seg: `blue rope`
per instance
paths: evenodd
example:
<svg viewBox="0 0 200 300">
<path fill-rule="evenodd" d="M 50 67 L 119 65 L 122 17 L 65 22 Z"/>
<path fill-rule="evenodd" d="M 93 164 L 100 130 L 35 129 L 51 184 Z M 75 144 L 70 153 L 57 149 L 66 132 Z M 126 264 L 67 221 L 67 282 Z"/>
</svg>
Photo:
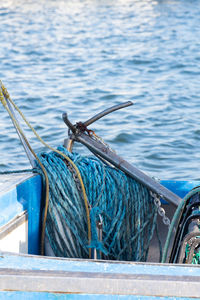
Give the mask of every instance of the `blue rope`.
<svg viewBox="0 0 200 300">
<path fill-rule="evenodd" d="M 84 204 L 82 194 L 77 179 L 62 156 L 55 152 L 45 153 L 38 154 L 38 157 L 47 171 L 50 184 L 49 206 L 48 210 L 46 226 L 46 236 L 53 251 L 56 256 L 65 257 L 88 258 L 89 247 L 97 249 L 98 254 L 100 250 L 104 259 L 142 261 L 146 261 L 151 240 L 156 227 L 157 211 L 152 198 L 148 189 L 120 171 L 105 164 L 94 156 L 84 157 L 76 153 L 70 153 L 63 147 L 57 148 L 70 158 L 77 166 L 81 174 L 90 206 L 91 236 L 92 234 L 91 244 L 88 246 L 87 231 L 87 222 Z M 103 219 L 102 242 L 98 238 L 97 229 L 96 225 L 100 217 Z"/>
</svg>

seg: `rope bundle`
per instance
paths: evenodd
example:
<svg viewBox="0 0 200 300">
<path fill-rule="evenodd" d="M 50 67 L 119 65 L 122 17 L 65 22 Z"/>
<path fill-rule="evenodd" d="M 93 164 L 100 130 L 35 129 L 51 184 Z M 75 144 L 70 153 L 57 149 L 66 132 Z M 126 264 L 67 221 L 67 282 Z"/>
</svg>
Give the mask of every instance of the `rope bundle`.
<svg viewBox="0 0 200 300">
<path fill-rule="evenodd" d="M 68 152 L 65 148 L 59 146 L 58 150 L 70 158 L 76 165 L 80 172 L 86 191 L 90 213 L 91 233 L 91 241 L 88 246 L 88 226 L 82 192 L 74 174 L 65 159 L 58 152 L 42 153 L 38 156 L 40 160 L 47 172 L 49 180 L 49 204 L 46 223 L 46 236 L 55 256 L 65 257 L 88 258 L 90 248 L 96 248 L 98 255 L 100 250 L 104 259 L 142 261 L 146 261 L 148 253 L 149 245 L 155 229 L 157 213 L 153 200 L 148 190 L 141 184 L 128 177 L 122 172 L 105 164 L 96 157 L 83 157 L 78 154 Z M 96 224 L 101 219 L 103 220 L 102 237 L 102 242 L 98 238 L 97 228 Z"/>
<path fill-rule="evenodd" d="M 46 198 L 44 205 L 44 210 L 41 234 L 41 254 L 44 255 L 44 239 L 45 231 L 48 242 L 56 256 L 88 258 L 91 257 L 91 248 L 95 248 L 98 253 L 101 251 L 106 259 L 146 261 L 150 242 L 153 235 L 156 224 L 157 211 L 149 191 L 142 185 L 130 178 L 120 171 L 105 165 L 96 158 L 92 157 L 88 158 L 84 158 L 79 155 L 68 153 L 65 148 L 54 149 L 45 143 L 26 119 L 22 113 L 12 100 L 2 82 L 0 82 L 0 101 L 7 111 L 20 134 L 30 151 L 32 157 L 37 161 L 38 167 L 43 178 L 44 182 Z M 49 154 L 44 153 L 37 156 L 34 152 L 10 109 L 10 105 L 16 110 L 26 124 L 40 141 L 53 152 Z M 103 220 L 103 229 L 102 242 L 98 237 L 96 224 L 99 220 Z"/>
</svg>

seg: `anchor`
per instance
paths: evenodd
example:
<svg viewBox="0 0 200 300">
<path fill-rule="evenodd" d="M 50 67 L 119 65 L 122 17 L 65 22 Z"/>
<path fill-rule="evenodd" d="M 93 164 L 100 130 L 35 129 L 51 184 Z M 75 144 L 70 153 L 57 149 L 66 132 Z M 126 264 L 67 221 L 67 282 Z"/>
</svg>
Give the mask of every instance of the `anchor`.
<svg viewBox="0 0 200 300">
<path fill-rule="evenodd" d="M 84 145 L 93 153 L 97 156 L 106 161 L 110 163 L 115 167 L 119 169 L 125 173 L 129 176 L 141 183 L 161 198 L 169 202 L 174 206 L 177 207 L 182 200 L 181 198 L 147 175 L 119 156 L 103 143 L 100 140 L 93 138 L 92 131 L 87 128 L 90 125 L 96 121 L 110 113 L 129 106 L 134 104 L 130 101 L 113 106 L 99 113 L 93 117 L 84 122 L 79 122 L 73 125 L 69 119 L 67 113 L 62 113 L 63 120 L 69 129 L 68 133 L 69 137 L 67 147 L 70 151 L 74 142 L 75 141 L 79 142 Z"/>
</svg>

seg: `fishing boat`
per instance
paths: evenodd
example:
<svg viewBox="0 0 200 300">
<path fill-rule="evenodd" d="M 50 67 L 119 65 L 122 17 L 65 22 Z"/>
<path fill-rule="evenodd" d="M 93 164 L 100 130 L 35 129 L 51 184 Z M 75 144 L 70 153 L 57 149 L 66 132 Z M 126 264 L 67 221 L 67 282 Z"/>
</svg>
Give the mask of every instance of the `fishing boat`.
<svg viewBox="0 0 200 300">
<path fill-rule="evenodd" d="M 72 232 L 74 219 L 70 222 L 62 220 L 62 208 L 67 204 L 59 202 L 59 210 L 50 218 L 50 210 L 54 208 L 51 194 L 49 201 L 44 201 L 44 193 L 47 183 L 42 169 L 38 165 L 27 140 L 20 128 L 11 106 L 9 94 L 1 84 L 1 100 L 13 117 L 13 122 L 33 167 L 32 170 L 0 173 L 0 295 L 1 299 L 173 299 L 191 299 L 200 298 L 199 284 L 200 280 L 199 255 L 200 238 L 199 229 L 199 181 L 180 181 L 164 180 L 158 181 L 148 176 L 120 157 L 98 138 L 87 127 L 95 121 L 109 113 L 130 105 L 130 102 L 110 108 L 83 123 L 72 124 L 69 120 L 67 114 L 63 114 L 63 119 L 69 128 L 69 137 L 66 146 L 67 150 L 61 149 L 50 159 L 48 155 L 37 156 L 46 168 L 44 159 L 51 161 L 63 155 L 61 169 L 69 170 L 72 174 L 75 160 L 79 169 L 83 168 L 83 160 L 81 167 L 77 161 L 81 159 L 77 155 L 73 161 L 71 152 L 74 141 L 82 142 L 95 156 L 93 162 L 99 167 L 101 163 L 107 172 L 113 172 L 121 180 L 128 180 L 128 189 L 134 183 L 138 192 L 139 201 L 153 201 L 147 209 L 152 209 L 153 214 L 145 224 L 149 212 L 143 207 L 135 221 L 132 220 L 132 213 L 126 216 L 125 211 L 132 209 L 129 203 L 129 209 L 121 210 L 124 214 L 118 215 L 121 208 L 120 202 L 117 210 L 112 239 L 106 242 L 104 229 L 106 225 L 106 213 L 99 209 L 94 217 L 91 213 L 91 202 L 83 206 L 86 212 L 90 212 L 89 221 L 84 217 L 88 235 L 90 241 L 83 251 L 74 249 L 79 238 L 79 231 Z M 134 237 L 128 246 L 124 246 L 124 236 L 128 236 L 124 228 L 127 228 L 132 239 L 130 221 L 135 226 L 134 230 L 138 229 Z M 77 175 L 72 177 L 75 183 L 80 181 L 84 174 L 77 170 Z M 77 254 L 73 257 L 65 254 L 65 247 Z M 81 199 L 84 197 L 84 186 L 79 186 Z M 132 259 L 137 251 L 142 253 L 139 259 Z M 122 252 L 128 249 L 125 260 Z M 50 232 L 54 231 L 52 245 Z M 112 247 L 121 251 L 112 252 Z M 73 191 L 73 186 L 69 186 L 69 192 Z M 61 179 L 57 175 L 56 184 Z M 67 237 L 63 237 L 64 233 L 68 233 Z M 144 229 L 148 222 L 148 229 Z M 106 247 L 110 249 L 108 255 Z M 159 252 L 163 246 L 163 253 Z M 55 233 L 54 228 L 59 228 Z M 87 185 L 85 190 L 88 194 Z M 147 240 L 145 234 L 149 235 Z M 145 244 L 148 243 L 148 250 Z M 139 221 L 143 222 L 142 226 Z"/>
</svg>

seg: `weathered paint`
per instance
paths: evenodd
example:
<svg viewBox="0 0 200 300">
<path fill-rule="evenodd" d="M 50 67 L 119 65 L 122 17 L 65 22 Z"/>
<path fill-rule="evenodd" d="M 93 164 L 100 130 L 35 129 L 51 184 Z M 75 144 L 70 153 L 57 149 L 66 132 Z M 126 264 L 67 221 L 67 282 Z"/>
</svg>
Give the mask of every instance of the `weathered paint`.
<svg viewBox="0 0 200 300">
<path fill-rule="evenodd" d="M 21 194 L 19 198 L 18 188 L 18 186 L 20 190 L 23 189 L 23 182 L 27 182 L 28 178 L 29 180 L 30 175 L 26 175 L 22 176 L 23 175 L 16 174 L 15 176 L 13 175 L 0 175 L 0 227 L 5 225 L 19 214 L 26 210 L 28 202 L 23 200 L 25 199 L 24 198 Z"/>
<path fill-rule="evenodd" d="M 5 297 L 13 297 L 13 299 L 25 299 L 33 297 L 39 299 L 57 299 L 60 297 L 65 299 L 105 299 L 191 299 L 192 294 L 195 298 L 200 298 L 200 291 L 199 287 L 200 277 L 200 270 L 199 266 L 158 264 L 129 262 L 97 261 L 55 258 L 26 255 L 28 256 L 1 253 L 0 260 L 0 298 Z M 29 253 L 39 254 L 39 240 L 41 209 L 41 180 L 40 176 L 34 176 L 24 181 L 15 185 L 7 192 L 0 192 L 0 207 L 4 212 L 2 215 L 10 208 L 5 206 L 4 197 L 6 194 L 8 198 L 7 204 L 12 208 L 11 213 L 6 216 L 9 220 L 13 217 L 13 212 L 27 210 L 29 217 L 28 231 L 29 243 Z M 182 197 L 192 188 L 200 184 L 199 182 L 177 181 L 162 181 L 161 183 Z M 95 295 L 96 291 L 102 295 Z"/>
<path fill-rule="evenodd" d="M 200 181 L 183 181 L 165 180 L 161 180 L 160 183 L 173 192 L 179 196 L 179 197 L 184 198 L 185 195 L 191 190 L 196 187 L 200 185 Z M 164 201 L 163 201 L 163 202 L 167 203 Z"/>
<path fill-rule="evenodd" d="M 28 226 L 26 222 L 23 226 L 20 225 L 18 229 L 16 228 L 14 233 L 15 237 L 15 244 L 11 245 L 13 238 L 9 232 L 8 237 L 4 237 L 0 243 L 0 249 L 6 251 L 18 252 L 26 252 L 32 254 L 39 254 L 40 227 L 41 209 L 41 193 L 42 187 L 41 182 L 41 178 L 39 175 L 27 174 L 12 174 L 8 175 L 0 175 L 0 230 L 9 224 L 12 220 L 16 218 L 26 211 L 28 212 Z M 18 232 L 21 236 L 17 236 Z M 19 249 L 23 249 L 22 251 Z"/>
<path fill-rule="evenodd" d="M 26 190 L 27 188 L 28 191 L 26 195 L 26 199 L 28 199 L 28 253 L 31 254 L 39 254 L 40 252 L 40 236 L 41 216 L 42 212 L 41 211 L 42 203 L 41 205 L 42 193 L 42 183 L 41 178 L 39 175 L 31 178 L 32 179 L 27 182 Z"/>
<path fill-rule="evenodd" d="M 1 292 L 0 290 L 0 299 L 5 300 L 36 300 L 34 299 L 41 300 L 91 300 L 95 299 L 96 300 L 145 300 L 180 300 L 186 300 L 193 299 L 195 298 L 165 297 L 154 297 L 150 296 L 132 295 L 100 295 L 94 294 L 90 295 L 86 294 L 79 295 L 81 294 L 59 294 L 43 292 L 40 293 L 36 292 L 15 292 L 5 291 Z"/>
<path fill-rule="evenodd" d="M 40 292 L 44 292 L 64 294 L 113 295 L 132 295 L 137 296 L 137 295 L 153 297 L 165 297 L 200 298 L 200 292 L 199 287 L 200 277 L 199 268 L 190 267 L 176 266 L 175 268 L 182 269 L 182 274 L 174 276 L 170 266 L 165 266 L 166 276 L 159 273 L 163 266 L 157 264 L 157 274 L 152 274 L 151 270 L 153 266 L 148 264 L 143 264 L 143 267 L 147 267 L 150 274 L 145 273 L 145 268 L 138 268 L 138 263 L 132 264 L 132 273 L 129 268 L 129 273 L 121 273 L 121 269 L 122 263 L 113 263 L 116 267 L 117 265 L 116 272 L 100 271 L 99 268 L 100 262 L 96 262 L 88 261 L 85 270 L 81 272 L 77 271 L 71 271 L 67 268 L 63 271 L 53 271 L 49 268 L 37 270 L 33 264 L 31 270 L 4 266 L 0 268 L 0 291 L 7 291 Z M 54 264 L 57 264 L 58 259 L 54 259 Z M 91 265 L 96 269 L 91 272 Z M 79 266 L 84 262 L 80 260 L 79 262 Z M 112 265 L 113 264 L 108 262 L 106 263 Z M 125 262 L 124 265 L 129 266 Z"/>
<path fill-rule="evenodd" d="M 23 211 L 28 210 L 28 252 L 30 254 L 39 254 L 40 250 L 39 243 L 40 245 L 40 229 L 41 207 L 41 195 L 42 191 L 41 178 L 39 175 L 28 174 L 13 174 L 9 175 L 0 175 L 0 226 L 3 226 L 9 222 L 18 215 L 20 215 Z M 186 193 L 196 186 L 200 184 L 200 181 L 176 181 L 162 180 L 161 183 L 166 187 L 181 197 L 184 197 Z M 19 244 L 18 248 L 20 249 L 20 243 L 25 241 L 27 238 L 25 235 L 21 238 L 21 242 L 19 237 Z M 3 246 L 2 250 L 10 251 L 10 247 L 9 244 L 7 249 Z"/>
<path fill-rule="evenodd" d="M 127 262 L 105 261 L 98 261 L 82 259 L 57 258 L 53 257 L 48 257 L 25 255 L 17 255 L 10 253 L 2 253 L 0 257 L 0 268 L 15 268 L 19 270 L 43 270 L 75 272 L 99 272 L 112 274 L 116 273 L 125 274 L 142 274 L 160 276 L 158 275 L 173 276 L 184 276 L 188 275 L 193 276 L 200 276 L 200 267 L 197 265 L 187 265 L 165 264 L 149 263 Z"/>
<path fill-rule="evenodd" d="M 28 254 L 28 221 L 24 221 L 24 222 L 14 229 L 9 233 L 5 235 L 1 240 L 0 238 L 0 251 L 6 251 L 11 252 Z"/>
</svg>

